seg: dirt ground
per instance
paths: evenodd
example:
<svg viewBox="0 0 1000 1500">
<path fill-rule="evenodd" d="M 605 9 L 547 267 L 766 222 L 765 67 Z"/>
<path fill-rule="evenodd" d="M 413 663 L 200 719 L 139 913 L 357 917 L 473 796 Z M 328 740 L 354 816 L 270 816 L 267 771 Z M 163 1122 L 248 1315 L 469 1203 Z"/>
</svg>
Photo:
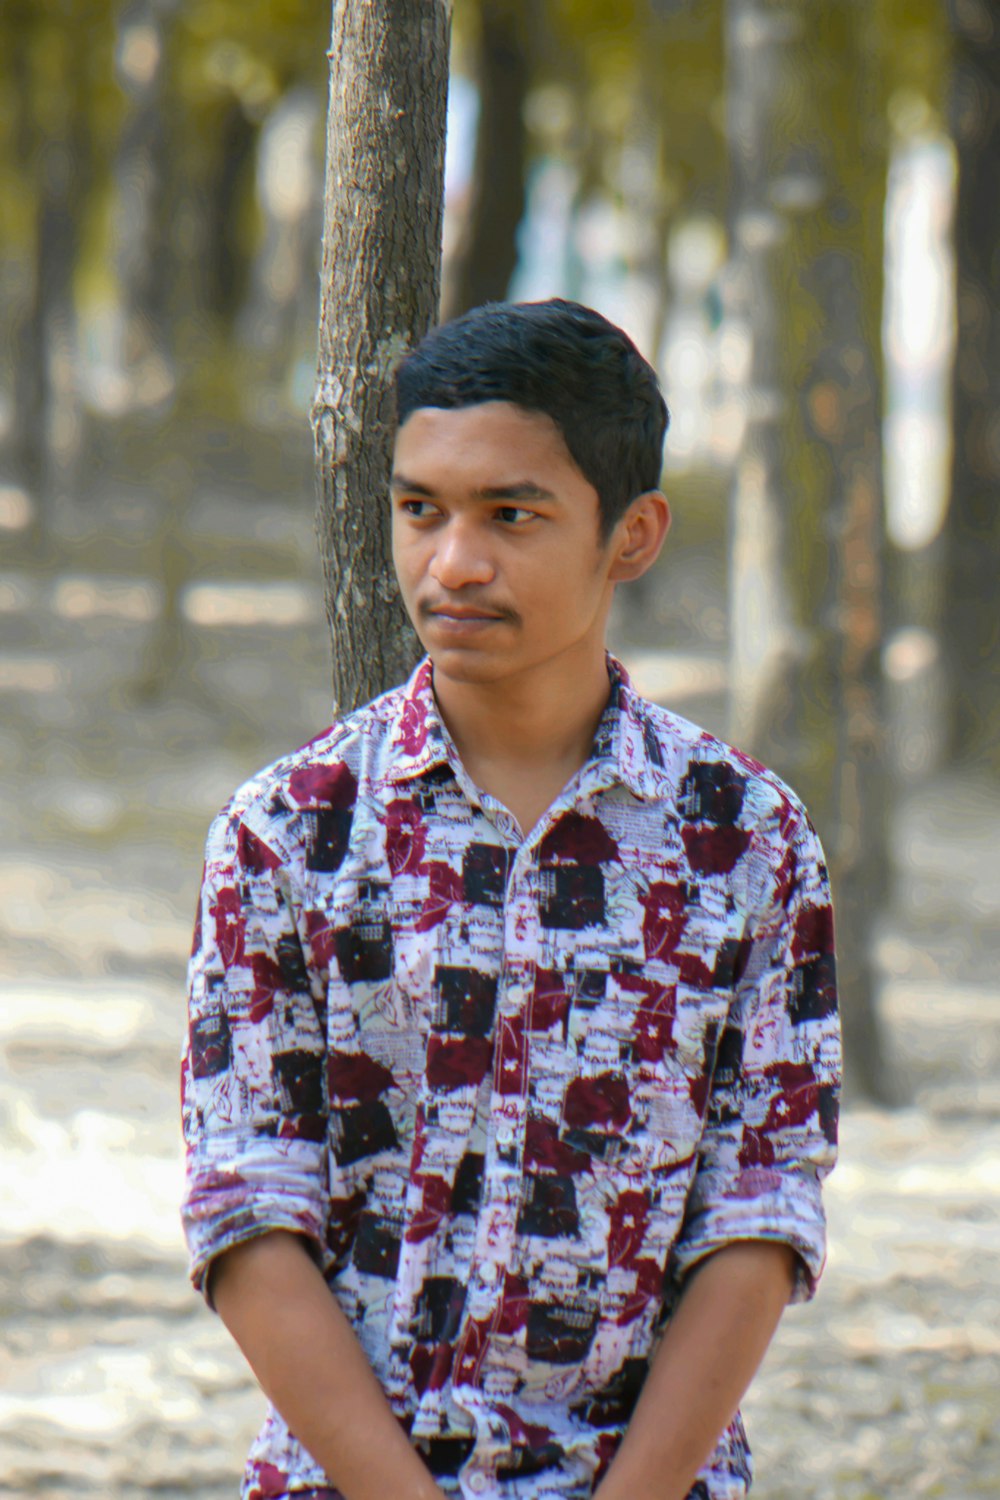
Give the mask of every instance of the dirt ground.
<svg viewBox="0 0 1000 1500">
<path fill-rule="evenodd" d="M 8 794 L 0 819 L 0 1493 L 42 1499 L 236 1496 L 246 1446 L 261 1417 L 262 1400 L 227 1334 L 188 1288 L 177 1211 L 181 1180 L 176 1099 L 185 963 L 206 821 L 240 779 L 282 749 L 307 738 L 325 721 L 325 644 L 316 583 L 263 582 L 240 595 L 229 585 L 185 596 L 189 690 L 182 700 L 142 694 L 142 657 L 157 623 L 157 588 L 95 573 L 37 574 L 0 572 L 0 608 L 8 628 L 0 658 L 0 742 Z M 879 942 L 883 1017 L 909 1104 L 892 1112 L 851 1104 L 844 1115 L 842 1160 L 828 1187 L 831 1257 L 816 1301 L 789 1312 L 745 1405 L 762 1500 L 963 1500 L 1000 1493 L 1000 986 L 998 982 L 1000 801 L 981 786 L 947 774 L 908 790 L 896 811 L 894 842 L 897 885 Z M 723 668 L 702 635 L 697 649 L 636 658 L 660 695 L 683 694 L 682 713 L 711 719 Z M 312 546 L 302 522 L 302 555 Z"/>
</svg>

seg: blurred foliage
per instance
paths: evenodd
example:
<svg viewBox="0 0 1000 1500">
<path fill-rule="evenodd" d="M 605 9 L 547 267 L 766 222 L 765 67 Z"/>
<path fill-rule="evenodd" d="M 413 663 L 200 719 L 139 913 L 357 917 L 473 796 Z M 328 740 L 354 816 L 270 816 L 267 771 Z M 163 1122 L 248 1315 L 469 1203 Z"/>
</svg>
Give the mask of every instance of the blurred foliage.
<svg viewBox="0 0 1000 1500">
<path fill-rule="evenodd" d="M 61 141 L 72 155 L 78 252 L 73 284 L 81 313 L 114 296 L 113 216 L 116 160 L 129 116 L 126 44 L 135 69 L 144 67 L 143 40 L 163 50 L 161 116 L 169 181 L 163 185 L 161 266 L 179 381 L 177 395 L 186 408 L 218 407 L 221 416 L 239 413 L 231 360 L 234 323 L 263 230 L 254 181 L 255 150 L 268 115 L 293 86 L 325 95 L 329 8 L 297 0 L 119 0 L 8 0 L 0 12 L 0 213 L 5 227 L 0 272 L 10 308 L 29 295 L 36 273 L 39 192 L 47 171 L 46 150 Z M 630 154 L 638 142 L 655 172 L 654 217 L 661 237 L 675 214 L 695 209 L 724 217 L 727 183 L 722 0 L 627 0 L 612 9 L 598 0 L 557 0 L 541 8 L 525 0 L 491 0 L 517 17 L 529 49 L 528 152 L 560 154 L 578 170 L 580 195 L 599 189 L 619 203 L 628 193 Z M 872 74 L 881 81 L 878 108 L 862 107 L 868 132 L 918 130 L 943 118 L 947 31 L 939 0 L 874 0 L 866 28 Z M 863 195 L 883 192 L 880 152 L 873 155 L 874 174 L 845 156 L 855 135 L 857 101 L 847 94 L 841 101 L 845 130 L 829 145 L 841 150 Z M 455 66 L 473 72 L 483 0 L 455 0 Z M 842 35 L 816 37 L 835 74 L 847 43 Z"/>
</svg>

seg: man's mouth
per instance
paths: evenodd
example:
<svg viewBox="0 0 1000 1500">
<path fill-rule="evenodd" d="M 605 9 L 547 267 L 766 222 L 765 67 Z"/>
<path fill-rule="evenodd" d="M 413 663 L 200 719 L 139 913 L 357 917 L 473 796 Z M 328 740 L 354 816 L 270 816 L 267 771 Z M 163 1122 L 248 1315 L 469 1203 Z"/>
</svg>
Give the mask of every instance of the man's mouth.
<svg viewBox="0 0 1000 1500">
<path fill-rule="evenodd" d="M 498 615 L 477 611 L 442 609 L 431 611 L 433 617 L 465 621 L 473 621 L 496 620 L 500 618 Z"/>
<path fill-rule="evenodd" d="M 480 622 L 498 622 L 509 617 L 503 612 L 458 605 L 442 604 L 423 606 L 420 611 L 423 616 L 434 619 L 471 623 Z"/>
</svg>

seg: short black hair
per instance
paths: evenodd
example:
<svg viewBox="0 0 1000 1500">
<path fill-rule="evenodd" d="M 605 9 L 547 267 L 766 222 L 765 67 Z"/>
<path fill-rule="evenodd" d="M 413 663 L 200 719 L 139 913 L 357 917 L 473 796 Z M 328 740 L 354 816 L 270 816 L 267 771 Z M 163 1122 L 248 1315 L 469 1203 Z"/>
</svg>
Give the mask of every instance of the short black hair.
<svg viewBox="0 0 1000 1500">
<path fill-rule="evenodd" d="M 498 400 L 549 415 L 561 433 L 571 457 L 599 497 L 601 533 L 605 539 L 635 497 L 660 485 L 663 443 L 670 417 L 655 372 L 623 331 L 596 311 L 566 299 L 528 303 L 490 302 L 431 330 L 400 363 L 396 372 L 397 421 L 400 427 L 417 408 L 460 408 Z"/>
</svg>

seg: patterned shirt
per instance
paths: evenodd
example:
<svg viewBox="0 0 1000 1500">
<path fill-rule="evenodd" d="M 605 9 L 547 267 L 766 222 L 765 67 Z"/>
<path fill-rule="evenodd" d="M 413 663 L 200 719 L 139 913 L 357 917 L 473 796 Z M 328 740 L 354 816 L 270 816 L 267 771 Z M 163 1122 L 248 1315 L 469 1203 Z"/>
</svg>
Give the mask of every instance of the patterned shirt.
<svg viewBox="0 0 1000 1500">
<path fill-rule="evenodd" d="M 705 1255 L 738 1239 L 782 1241 L 798 1252 L 795 1300 L 811 1296 L 825 1256 L 820 1183 L 835 1162 L 839 1060 L 831 907 L 821 847 L 799 800 L 779 778 L 739 751 L 636 694 L 623 667 L 609 656 L 610 696 L 587 761 L 526 837 L 507 808 L 471 782 L 436 708 L 430 665 L 245 784 L 212 825 L 190 973 L 190 1023 L 183 1073 L 188 1172 L 184 1217 L 196 1287 L 218 1253 L 273 1228 L 306 1235 L 394 1410 L 446 1492 L 473 1500 L 585 1500 L 617 1450 L 685 1272 Z M 337 1492 L 272 1408 L 247 1460 L 244 1500 L 312 1490 Z M 724 1432 L 690 1494 L 703 1500 L 738 1500 L 750 1487 L 750 1455 L 739 1414 Z"/>
</svg>

